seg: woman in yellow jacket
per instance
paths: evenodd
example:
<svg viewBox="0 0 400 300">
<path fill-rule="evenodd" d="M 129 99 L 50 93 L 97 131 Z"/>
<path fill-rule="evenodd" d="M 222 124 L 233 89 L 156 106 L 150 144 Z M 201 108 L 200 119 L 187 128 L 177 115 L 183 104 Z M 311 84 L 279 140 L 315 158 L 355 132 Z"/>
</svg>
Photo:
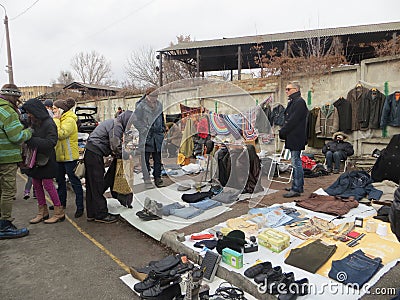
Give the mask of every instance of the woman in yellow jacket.
<svg viewBox="0 0 400 300">
<path fill-rule="evenodd" d="M 76 105 L 74 98 L 68 98 L 64 100 L 56 100 L 53 105 L 54 121 L 56 123 L 58 132 L 58 141 L 56 147 L 56 159 L 58 163 L 58 173 L 56 178 L 58 185 L 57 191 L 62 205 L 66 208 L 67 190 L 65 177 L 66 173 L 68 177 L 76 196 L 76 207 L 75 218 L 80 218 L 83 214 L 84 209 L 83 198 L 83 191 L 81 181 L 73 172 L 79 158 L 78 138 L 77 117 L 75 113 L 71 110 Z"/>
</svg>

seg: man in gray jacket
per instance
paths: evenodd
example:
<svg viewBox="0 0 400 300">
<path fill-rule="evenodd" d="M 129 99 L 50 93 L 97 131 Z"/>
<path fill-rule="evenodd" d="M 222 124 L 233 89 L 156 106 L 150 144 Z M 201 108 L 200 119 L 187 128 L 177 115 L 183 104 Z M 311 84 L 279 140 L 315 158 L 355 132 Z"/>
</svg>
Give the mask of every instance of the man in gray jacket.
<svg viewBox="0 0 400 300">
<path fill-rule="evenodd" d="M 123 135 L 133 111 L 127 110 L 116 118 L 106 120 L 100 123 L 90 135 L 87 141 L 84 157 L 84 161 L 86 169 L 85 175 L 86 185 L 86 200 L 87 220 L 105 223 L 112 223 L 118 220 L 117 216 L 109 214 L 108 211 L 106 199 L 103 194 L 104 190 L 104 174 L 105 170 L 104 161 L 104 157 L 111 155 L 117 157 L 121 156 L 122 150 L 122 139 Z"/>
<path fill-rule="evenodd" d="M 161 178 L 161 169 L 162 165 L 161 160 L 161 153 L 164 137 L 165 129 L 165 125 L 163 113 L 163 107 L 161 103 L 157 98 L 158 94 L 154 89 L 149 89 L 146 92 L 146 97 L 138 104 L 134 113 L 133 123 L 140 133 L 139 148 L 141 155 L 141 159 L 143 178 L 147 189 L 152 187 L 149 173 L 150 167 L 150 157 L 152 157 L 154 162 L 154 171 L 153 169 L 154 182 L 157 187 L 163 187 L 163 182 Z"/>
</svg>

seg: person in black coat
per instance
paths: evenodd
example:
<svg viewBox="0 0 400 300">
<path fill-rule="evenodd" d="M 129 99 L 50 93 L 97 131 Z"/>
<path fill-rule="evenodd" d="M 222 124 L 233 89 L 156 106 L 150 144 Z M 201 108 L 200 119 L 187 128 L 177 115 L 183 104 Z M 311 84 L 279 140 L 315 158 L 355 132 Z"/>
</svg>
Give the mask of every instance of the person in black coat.
<svg viewBox="0 0 400 300">
<path fill-rule="evenodd" d="M 348 156 L 354 155 L 354 150 L 352 144 L 346 141 L 347 135 L 342 132 L 337 132 L 333 134 L 333 140 L 324 145 L 321 152 L 325 155 L 326 159 L 327 171 L 332 172 L 333 161 L 335 166 L 332 173 L 338 174 L 340 167 L 340 162 L 346 160 Z"/>
<path fill-rule="evenodd" d="M 36 158 L 36 163 L 33 168 L 28 169 L 26 172 L 28 176 L 32 177 L 32 182 L 38 202 L 39 211 L 36 217 L 30 221 L 31 225 L 43 221 L 46 223 L 54 223 L 65 220 L 64 209 L 61 204 L 53 180 L 57 175 L 58 166 L 56 160 L 55 147 L 58 140 L 57 127 L 43 103 L 37 98 L 26 101 L 22 107 L 28 114 L 31 122 L 31 126 L 33 130 L 32 138 L 26 142 L 29 149 L 37 149 Z M 49 219 L 49 214 L 46 203 L 44 189 L 47 191 L 54 205 L 54 213 L 53 217 Z"/>
<path fill-rule="evenodd" d="M 298 82 L 289 82 L 286 87 L 286 94 L 288 97 L 288 104 L 285 110 L 284 117 L 284 123 L 282 127 L 279 131 L 279 138 L 285 141 L 285 148 L 290 150 L 291 154 L 291 160 L 293 168 L 293 178 L 291 190 L 286 194 L 282 195 L 286 198 L 297 197 L 303 192 L 304 182 L 304 174 L 300 155 L 302 150 L 304 150 L 307 143 L 307 125 L 308 109 L 304 99 L 301 97 L 300 86 Z"/>
</svg>

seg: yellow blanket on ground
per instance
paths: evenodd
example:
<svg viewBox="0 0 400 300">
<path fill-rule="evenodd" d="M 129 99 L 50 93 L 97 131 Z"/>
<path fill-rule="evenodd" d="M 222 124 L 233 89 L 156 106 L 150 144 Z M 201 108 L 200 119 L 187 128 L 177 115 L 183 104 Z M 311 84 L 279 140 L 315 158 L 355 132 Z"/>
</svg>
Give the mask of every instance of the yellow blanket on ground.
<svg viewBox="0 0 400 300">
<path fill-rule="evenodd" d="M 356 227 L 354 231 L 367 234 L 359 241 L 359 244 L 353 247 L 348 247 L 346 242 L 335 241 L 331 238 L 324 237 L 320 239 L 327 244 L 336 244 L 337 248 L 336 252 L 330 258 L 317 272 L 317 274 L 327 277 L 332 265 L 332 261 L 336 260 L 340 260 L 359 249 L 360 249 L 367 255 L 371 257 L 378 257 L 382 258 L 382 262 L 384 265 L 394 260 L 400 259 L 400 244 L 395 235 L 390 231 L 390 224 L 370 217 L 368 218 L 364 218 L 363 227 Z M 373 232 L 366 232 L 366 224 L 368 220 L 373 220 L 377 224 L 383 224 L 387 226 L 387 236 L 381 236 Z M 302 247 L 314 241 L 314 239 L 309 239 L 298 246 L 298 248 Z M 290 251 L 285 255 L 289 255 Z"/>
</svg>

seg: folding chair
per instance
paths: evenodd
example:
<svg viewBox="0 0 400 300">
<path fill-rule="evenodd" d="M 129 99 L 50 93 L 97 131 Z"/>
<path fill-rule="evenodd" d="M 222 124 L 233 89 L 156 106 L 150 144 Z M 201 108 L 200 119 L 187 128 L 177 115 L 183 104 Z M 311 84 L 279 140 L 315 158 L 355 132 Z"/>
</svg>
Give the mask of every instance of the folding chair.
<svg viewBox="0 0 400 300">
<path fill-rule="evenodd" d="M 343 160 L 343 159 L 339 162 L 343 163 L 344 167 L 343 168 L 343 173 L 346 172 L 348 163 L 348 159 Z M 326 166 L 326 157 L 324 161 L 324 166 Z M 340 172 L 340 167 L 339 170 Z"/>
<path fill-rule="evenodd" d="M 279 154 L 274 154 L 270 157 L 272 161 L 271 160 L 270 168 L 268 174 L 268 179 L 271 181 L 283 183 L 290 183 L 292 179 L 293 173 L 293 168 L 291 164 L 291 154 L 290 150 L 286 149 L 283 146 L 281 153 Z M 283 167 L 283 166 L 288 167 L 288 169 L 284 171 L 280 171 L 280 166 Z M 277 172 L 277 176 L 275 177 L 274 178 L 275 169 Z M 285 171 L 289 171 L 289 175 L 285 174 L 288 173 Z"/>
</svg>

